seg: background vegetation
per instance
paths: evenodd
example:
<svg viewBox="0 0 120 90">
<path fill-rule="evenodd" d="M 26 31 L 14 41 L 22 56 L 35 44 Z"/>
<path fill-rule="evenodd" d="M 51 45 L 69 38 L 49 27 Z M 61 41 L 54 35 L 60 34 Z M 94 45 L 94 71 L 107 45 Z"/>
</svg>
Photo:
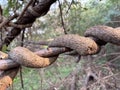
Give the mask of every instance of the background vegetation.
<svg viewBox="0 0 120 90">
<path fill-rule="evenodd" d="M 91 90 L 119 90 L 120 88 L 120 81 L 119 72 L 120 68 L 119 55 L 120 50 L 119 46 L 116 46 L 111 44 L 107 44 L 107 45 L 102 47 L 102 49 L 100 53 L 96 55 L 83 57 L 82 58 L 80 62 L 76 63 L 78 56 L 60 55 L 58 60 L 52 65 L 46 68 L 36 69 L 31 69 L 23 67 L 23 73 L 24 89 L 21 86 L 20 76 L 18 73 L 18 75 L 14 81 L 14 83 L 10 90 L 15 89 L 13 90 L 82 90 L 83 87 L 85 82 L 86 76 L 86 70 L 88 70 L 88 66 L 90 66 L 93 72 L 98 73 L 100 74 L 101 82 L 100 80 L 99 85 L 95 83 L 94 82 L 91 86 L 90 84 Z M 65 0 L 60 2 L 61 6 L 57 1 L 54 5 L 52 5 L 51 9 L 48 14 L 43 17 L 37 19 L 34 24 L 31 28 L 26 28 L 24 36 L 25 36 L 24 41 L 24 47 L 26 47 L 32 50 L 32 51 L 36 51 L 43 48 L 45 48 L 48 46 L 43 46 L 38 43 L 40 40 L 46 41 L 50 40 L 60 35 L 64 34 L 64 29 L 69 35 L 70 33 L 75 34 L 84 35 L 85 30 L 90 27 L 97 25 L 106 25 L 114 27 L 119 27 L 120 25 L 120 0 L 69 0 Z M 8 0 L 3 2 L 1 0 L 1 5 L 4 11 L 3 11 L 5 16 L 7 17 L 11 15 L 15 12 L 20 13 L 25 6 L 29 1 L 30 0 Z M 22 32 L 11 44 L 8 49 L 9 50 L 17 46 L 21 45 L 21 42 Z M 1 36 L 1 41 L 6 33 L 6 32 L 2 31 L 0 32 Z M 62 18 L 61 18 L 60 7 L 62 10 Z M 60 20 L 63 19 L 63 25 Z M 103 79 L 106 77 L 108 79 Z M 103 85 L 107 85 L 107 87 L 105 86 Z M 102 55 L 107 55 L 105 56 Z M 104 88 L 109 88 L 107 89 Z"/>
</svg>

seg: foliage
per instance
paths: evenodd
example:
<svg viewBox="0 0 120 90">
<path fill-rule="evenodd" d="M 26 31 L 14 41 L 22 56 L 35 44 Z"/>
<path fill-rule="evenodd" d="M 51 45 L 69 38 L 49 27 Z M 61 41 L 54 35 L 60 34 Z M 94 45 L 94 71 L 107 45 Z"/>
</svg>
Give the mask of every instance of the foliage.
<svg viewBox="0 0 120 90">
<path fill-rule="evenodd" d="M 58 60 L 59 61 L 50 66 L 46 68 L 37 69 L 25 68 L 23 66 L 23 72 L 24 88 L 23 90 L 39 90 L 39 89 L 43 90 L 47 90 L 51 84 L 53 84 L 61 81 L 61 79 L 67 77 L 71 71 L 72 71 L 75 66 L 76 65 L 72 59 L 71 60 L 68 58 L 67 58 L 65 63 L 63 63 L 64 59 L 62 58 L 61 58 Z M 22 90 L 21 83 L 19 73 L 14 81 L 13 88 L 16 90 Z M 73 65 L 70 64 L 73 63 Z M 61 63 L 63 64 L 60 64 Z"/>
<path fill-rule="evenodd" d="M 120 21 L 120 0 L 87 0 L 87 2 L 83 2 L 82 0 L 72 0 L 72 4 L 69 0 L 64 0 L 61 4 L 62 11 L 62 15 L 64 22 L 66 31 L 69 33 L 83 35 L 86 29 L 92 26 L 99 25 L 108 25 L 113 27 L 117 27 L 120 26 L 120 22 L 113 22 L 116 21 Z M 66 60 L 65 56 L 66 57 L 65 55 L 64 58 L 60 59 L 53 65 L 52 66 L 45 69 L 39 70 L 29 69 L 25 68 L 23 71 L 24 82 L 25 90 L 37 90 L 40 88 L 48 88 L 55 83 L 59 82 L 63 78 L 64 78 L 70 74 L 70 72 L 73 72 L 76 64 L 74 63 L 76 59 L 74 58 L 67 58 L 69 57 L 68 55 Z M 31 48 L 30 44 L 26 44 L 26 42 L 33 41 L 33 42 L 37 42 L 41 40 L 49 40 L 54 38 L 60 35 L 64 34 L 63 26 L 62 26 L 61 22 L 60 9 L 58 8 L 58 3 L 56 3 L 51 9 L 47 15 L 43 17 L 37 19 L 33 26 L 30 28 L 26 28 L 24 41 L 24 46 L 26 47 L 30 46 L 30 48 L 37 49 L 41 49 L 42 46 L 38 46 L 33 44 Z M 21 12 L 28 1 L 29 0 L 23 0 L 23 2 L 19 0 L 8 0 L 6 4 L 7 5 L 3 7 L 4 12 L 4 16 L 9 16 L 13 14 L 14 13 L 21 13 Z M 115 46 L 111 45 L 107 45 L 104 53 L 99 55 L 93 56 L 94 57 L 113 52 L 117 51 L 118 53 L 120 50 Z M 93 63 L 97 66 L 100 66 L 98 65 L 104 64 L 103 65 L 107 63 L 107 61 L 115 57 L 109 56 L 111 57 L 103 57 Z M 21 39 L 22 35 L 20 35 L 10 44 L 9 49 L 13 48 L 17 46 L 21 45 Z M 18 76 L 14 81 L 14 89 L 21 89 L 20 83 L 20 79 Z M 80 77 L 78 78 L 83 79 L 84 76 L 85 78 L 85 73 L 79 71 L 78 73 Z M 2 51 L 6 51 L 7 46 L 4 46 L 2 50 Z M 78 62 L 79 68 L 80 70 L 81 68 L 81 63 L 82 65 L 84 64 L 80 62 L 79 64 Z M 79 80 L 80 83 L 79 88 L 80 88 L 82 82 Z M 106 75 L 105 69 L 103 70 L 104 66 L 102 69 L 104 72 Z M 5 32 L 0 32 L 0 33 L 5 34 L 7 33 Z M 62 85 L 63 89 L 64 90 L 65 85 Z M 56 5 L 57 7 L 53 7 Z M 3 37 L 1 38 L 4 38 L 4 34 Z M 87 63 L 90 64 L 92 63 Z"/>
<path fill-rule="evenodd" d="M 111 22 L 114 16 L 115 17 L 119 17 L 120 14 L 119 5 L 118 3 L 120 2 L 119 0 L 117 1 L 108 0 L 104 1 L 104 0 L 99 1 L 93 0 L 91 0 L 86 3 L 82 4 L 80 3 L 82 2 L 73 2 L 69 10 L 68 8 L 70 7 L 66 6 L 71 4 L 69 1 L 67 4 L 64 2 L 62 4 L 62 10 L 64 22 L 66 29 L 67 32 L 70 33 L 78 34 L 83 35 L 84 31 L 88 28 L 92 26 L 101 24 L 102 25 L 107 24 Z M 44 29 L 45 31 L 43 35 L 44 37 L 44 35 L 48 37 L 54 37 L 64 33 L 63 30 L 61 22 L 60 13 L 59 8 L 55 8 L 55 11 L 51 10 L 49 14 L 45 16 L 45 21 L 40 20 L 41 24 L 40 27 L 44 26 Z M 112 25 L 114 28 L 115 26 Z M 49 31 L 49 36 L 48 34 Z M 112 24 L 108 24 L 110 25 Z"/>
</svg>

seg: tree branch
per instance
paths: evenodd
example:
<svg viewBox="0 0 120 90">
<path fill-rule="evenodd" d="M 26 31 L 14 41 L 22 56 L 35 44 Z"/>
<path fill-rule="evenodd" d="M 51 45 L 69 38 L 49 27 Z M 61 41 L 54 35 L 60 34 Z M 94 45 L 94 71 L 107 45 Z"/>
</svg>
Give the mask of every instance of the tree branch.
<svg viewBox="0 0 120 90">
<path fill-rule="evenodd" d="M 41 0 L 41 2 L 40 2 L 36 5 L 33 7 L 32 6 L 27 9 L 24 13 L 24 15 L 15 23 L 18 24 L 23 25 L 27 24 L 31 24 L 34 23 L 34 22 L 36 19 L 37 18 L 44 15 L 48 12 L 51 5 L 55 2 L 57 1 L 55 0 L 48 0 L 44 1 L 46 0 Z M 16 36 L 20 34 L 21 30 L 20 28 L 13 28 L 7 35 L 3 42 L 0 46 L 0 48 L 1 50 L 3 45 L 7 45 L 8 46 Z"/>
</svg>

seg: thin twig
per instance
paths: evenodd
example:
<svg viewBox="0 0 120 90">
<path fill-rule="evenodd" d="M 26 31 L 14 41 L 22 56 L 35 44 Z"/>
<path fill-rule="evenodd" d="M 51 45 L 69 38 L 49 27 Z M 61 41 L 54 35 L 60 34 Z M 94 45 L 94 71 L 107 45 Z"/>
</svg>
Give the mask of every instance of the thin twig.
<svg viewBox="0 0 120 90">
<path fill-rule="evenodd" d="M 72 0 L 69 6 L 67 12 L 66 10 L 66 14 L 67 14 L 71 7 L 73 2 L 75 1 L 73 0 Z"/>
<path fill-rule="evenodd" d="M 24 40 L 25 28 L 22 33 L 21 41 L 21 45 L 23 48 L 24 42 L 23 44 Z"/>
<path fill-rule="evenodd" d="M 22 72 L 22 66 L 20 66 L 20 73 L 21 85 L 24 90 L 24 82 Z M 23 44 L 24 40 L 25 28 L 22 33 L 21 41 L 21 45 L 23 48 L 24 42 Z"/>
<path fill-rule="evenodd" d="M 0 29 L 5 25 L 7 24 L 12 20 L 18 16 L 19 15 L 15 14 L 14 15 L 10 17 L 7 19 L 3 19 L 2 23 L 0 25 Z"/>
<path fill-rule="evenodd" d="M 0 34 L 1 43 L 3 40 L 3 33 L 2 35 L 3 30 L 0 30 L 1 33 Z"/>
<path fill-rule="evenodd" d="M 31 25 L 33 24 L 27 24 L 23 25 L 15 24 L 11 22 L 7 24 L 9 25 L 9 26 L 22 29 L 29 27 L 33 26 Z"/>
<path fill-rule="evenodd" d="M 2 14 L 3 13 L 2 10 L 3 12 L 1 5 L 0 6 L 0 23 L 1 23 L 3 19 Z M 1 33 L 0 34 L 1 43 L 3 41 L 2 36 L 2 30 L 0 30 Z"/>
<path fill-rule="evenodd" d="M 67 33 L 64 22 L 63 17 L 63 15 L 61 5 L 60 0 L 58 0 L 60 12 L 61 20 L 62 26 L 64 30 L 64 33 L 67 34 Z"/>
<path fill-rule="evenodd" d="M 99 60 L 101 58 L 114 55 L 120 55 L 120 53 L 118 52 L 116 53 L 104 54 L 97 57 L 98 58 L 93 59 L 93 61 Z"/>
<path fill-rule="evenodd" d="M 22 66 L 20 66 L 20 75 L 21 85 L 24 90 L 24 82 L 22 72 Z"/>
</svg>

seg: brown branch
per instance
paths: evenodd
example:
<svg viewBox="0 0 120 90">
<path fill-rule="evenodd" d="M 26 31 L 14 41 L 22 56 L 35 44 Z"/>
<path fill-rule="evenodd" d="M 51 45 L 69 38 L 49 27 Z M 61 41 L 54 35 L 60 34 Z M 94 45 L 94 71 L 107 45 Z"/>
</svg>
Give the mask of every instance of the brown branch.
<svg viewBox="0 0 120 90">
<path fill-rule="evenodd" d="M 35 52 L 35 54 L 39 55 L 37 56 L 46 57 L 50 57 L 55 56 L 62 53 L 69 51 L 70 51 L 70 49 L 64 48 L 48 48 L 50 49 L 46 49 Z M 6 70 L 20 66 L 19 65 L 19 64 L 10 59 L 2 59 L 4 60 L 0 60 L 0 70 Z M 42 62 L 42 61 L 41 60 L 41 62 Z"/>
<path fill-rule="evenodd" d="M 70 34 L 66 35 L 62 35 L 54 39 L 49 45 L 51 47 L 66 47 L 76 51 L 79 55 L 84 55 L 82 56 L 94 54 L 98 52 L 99 52 L 100 48 L 96 43 L 95 41 L 90 38 L 80 36 L 76 34 Z"/>
<path fill-rule="evenodd" d="M 1 74 L 0 79 L 0 88 L 1 90 L 5 90 L 12 84 L 13 80 L 17 74 L 19 69 L 19 67 L 14 68 L 9 70 L 3 71 L 5 72 Z"/>
<path fill-rule="evenodd" d="M 7 19 L 4 18 L 1 24 L 0 25 L 0 29 L 7 24 L 12 20 L 18 16 L 19 15 L 15 14 L 14 15 L 10 17 Z"/>
<path fill-rule="evenodd" d="M 15 62 L 9 59 L 5 59 L 7 60 L 0 60 L 0 70 L 5 70 L 5 72 L 1 74 L 0 82 L 1 86 L 0 84 L 0 89 L 4 90 L 10 85 L 11 85 L 13 80 L 17 73 L 19 69 L 19 64 L 18 64 Z M 58 55 L 58 52 L 61 53 L 68 51 L 69 51 L 69 49 L 63 48 L 54 48 L 52 49 L 44 50 L 40 52 L 41 51 L 37 52 L 34 52 L 40 56 L 44 56 L 45 58 L 45 56 L 56 55 L 56 51 Z M 17 69 L 12 69 L 12 68 L 16 68 Z M 41 62 L 42 64 L 42 61 Z"/>
<path fill-rule="evenodd" d="M 108 44 L 108 42 L 113 44 L 120 45 L 119 41 L 120 43 L 120 28 L 113 28 L 108 26 L 98 25 L 99 26 L 95 26 L 90 28 L 85 32 L 85 36 L 90 37 L 94 37 L 95 39 L 95 37 L 100 40 L 101 40 L 102 43 L 100 44 L 104 45 L 106 44 L 102 42 L 107 42 Z"/>
<path fill-rule="evenodd" d="M 51 40 L 47 41 L 41 40 L 37 42 L 31 41 L 25 41 L 23 42 L 19 41 L 19 43 L 23 43 L 25 46 L 29 46 L 29 44 L 36 45 L 43 45 L 48 46 L 48 44 L 49 44 Z"/>
<path fill-rule="evenodd" d="M 8 58 L 8 55 L 5 53 L 1 51 L 0 52 L 0 60 Z"/>
<path fill-rule="evenodd" d="M 2 18 L 3 11 L 1 5 L 0 6 L 0 24 L 3 20 L 3 16 Z"/>
<path fill-rule="evenodd" d="M 32 26 L 32 24 L 27 24 L 23 25 L 15 24 L 11 22 L 7 24 L 9 25 L 8 26 L 21 29 L 27 28 Z"/>
<path fill-rule="evenodd" d="M 64 48 L 50 48 L 42 50 L 35 52 L 37 55 L 44 57 L 49 57 L 58 55 L 63 53 L 66 52 L 70 51 L 70 49 L 66 48 L 62 47 Z"/>
<path fill-rule="evenodd" d="M 37 42 L 30 41 L 26 42 L 22 42 L 26 44 L 30 44 L 41 45 L 47 45 L 47 47 L 50 42 L 50 39 L 49 41 L 45 41 L 41 40 Z"/>
<path fill-rule="evenodd" d="M 37 54 L 32 52 L 25 48 L 21 47 L 17 47 L 15 48 L 9 52 L 9 58 L 10 58 L 14 61 L 20 64 L 21 65 L 23 65 L 27 67 L 38 68 L 42 68 L 50 65 L 54 62 L 56 61 L 57 57 L 60 53 L 66 52 L 68 50 L 69 52 L 69 49 L 66 50 L 66 48 L 61 48 L 63 49 L 59 50 L 59 54 L 57 51 L 56 53 L 56 48 L 54 53 L 53 55 L 53 50 L 48 48 L 46 52 L 45 50 L 43 54 L 43 52 L 37 52 Z M 95 42 L 91 39 L 83 37 L 76 35 L 67 35 L 59 37 L 54 40 L 53 41 L 53 42 L 48 45 L 51 47 L 55 46 L 54 45 L 56 46 L 57 44 L 58 48 L 60 43 L 60 45 L 63 45 L 63 47 L 67 47 L 71 49 L 74 49 L 81 55 L 96 54 L 94 53 L 98 52 L 99 49 L 97 48 L 99 48 Z M 7 69 L 11 69 L 9 68 L 13 67 L 13 65 L 11 66 L 7 60 L 3 60 L 6 61 L 7 64 L 5 68 L 5 70 L 7 66 Z M 52 55 L 48 57 L 40 57 L 37 55 L 46 55 L 46 56 L 50 55 L 51 52 L 52 54 Z M 58 42 L 58 40 L 59 41 L 59 45 Z M 64 46 L 65 44 L 67 46 Z M 5 71 L 4 73 L 6 73 Z M 50 52 L 47 52 L 48 51 Z M 3 70 L 3 67 L 2 68 Z"/>
<path fill-rule="evenodd" d="M 20 65 L 18 64 L 12 60 L 10 59 L 3 59 L 5 60 L 0 60 L 0 70 L 6 70 L 17 67 Z"/>
</svg>

